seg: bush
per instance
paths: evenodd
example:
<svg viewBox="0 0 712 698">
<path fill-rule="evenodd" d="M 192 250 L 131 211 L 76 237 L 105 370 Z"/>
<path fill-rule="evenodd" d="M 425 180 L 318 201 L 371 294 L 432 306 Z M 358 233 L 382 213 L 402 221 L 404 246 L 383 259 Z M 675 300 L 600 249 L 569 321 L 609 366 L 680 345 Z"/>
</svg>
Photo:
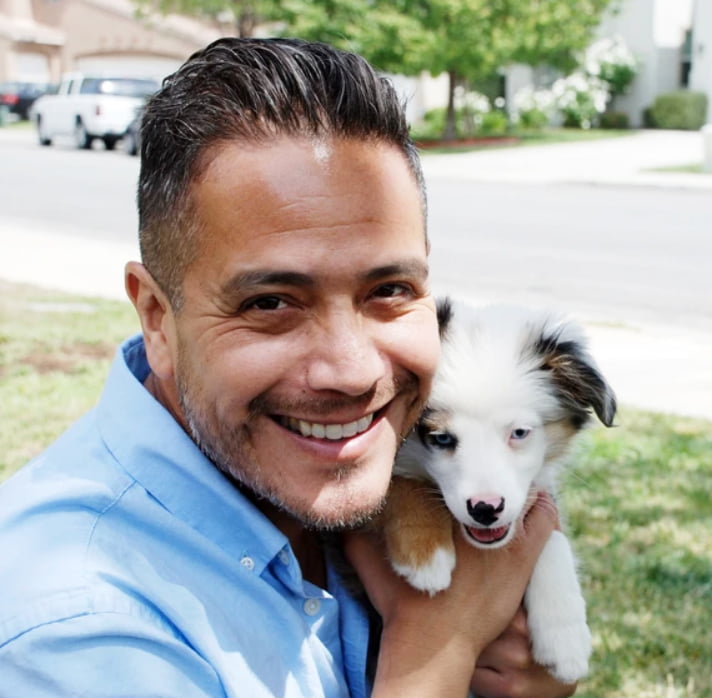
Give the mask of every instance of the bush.
<svg viewBox="0 0 712 698">
<path fill-rule="evenodd" d="M 508 130 L 508 120 L 506 114 L 500 110 L 493 110 L 482 115 L 479 131 L 484 135 L 493 136 L 501 136 L 506 134 Z"/>
<path fill-rule="evenodd" d="M 650 118 L 653 127 L 664 129 L 698 130 L 706 123 L 707 107 L 707 97 L 705 93 L 686 90 L 681 90 L 658 95 L 650 109 Z"/>
<path fill-rule="evenodd" d="M 430 109 L 423 116 L 421 121 L 412 127 L 411 132 L 411 137 L 415 140 L 436 140 L 442 137 L 446 116 L 446 107 Z"/>
<path fill-rule="evenodd" d="M 597 125 L 600 114 L 605 111 L 608 95 L 607 84 L 597 78 L 589 76 L 581 72 L 575 72 L 568 76 L 557 80 L 552 87 L 557 107 L 562 117 L 564 126 L 587 129 Z"/>
<path fill-rule="evenodd" d="M 615 129 L 622 130 L 630 128 L 630 120 L 628 114 L 624 112 L 612 111 L 602 113 L 599 118 L 599 126 L 604 129 Z"/>
<path fill-rule="evenodd" d="M 540 130 L 549 124 L 556 110 L 556 100 L 551 90 L 527 86 L 518 90 L 513 98 L 512 119 L 520 129 L 529 130 Z"/>
</svg>

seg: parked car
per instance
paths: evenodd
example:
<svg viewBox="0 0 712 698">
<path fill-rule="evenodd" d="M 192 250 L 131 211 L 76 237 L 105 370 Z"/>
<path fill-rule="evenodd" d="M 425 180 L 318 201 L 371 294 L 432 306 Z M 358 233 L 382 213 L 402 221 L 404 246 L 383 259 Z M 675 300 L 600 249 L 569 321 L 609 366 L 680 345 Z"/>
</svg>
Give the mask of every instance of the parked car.
<svg viewBox="0 0 712 698">
<path fill-rule="evenodd" d="M 8 113 L 16 115 L 20 120 L 27 120 L 29 117 L 29 110 L 32 105 L 39 97 L 52 91 L 57 88 L 48 83 L 22 82 L 5 82 L 0 84 L 0 106 L 5 107 Z"/>
<path fill-rule="evenodd" d="M 31 110 L 32 119 L 36 126 L 40 144 L 48 147 L 56 136 L 71 136 L 78 148 L 90 149 L 95 139 L 101 139 L 110 151 L 124 135 L 139 106 L 160 87 L 158 82 L 148 78 L 120 76 L 98 76 L 71 74 L 63 79 L 56 94 L 43 96 L 34 103 Z"/>
</svg>

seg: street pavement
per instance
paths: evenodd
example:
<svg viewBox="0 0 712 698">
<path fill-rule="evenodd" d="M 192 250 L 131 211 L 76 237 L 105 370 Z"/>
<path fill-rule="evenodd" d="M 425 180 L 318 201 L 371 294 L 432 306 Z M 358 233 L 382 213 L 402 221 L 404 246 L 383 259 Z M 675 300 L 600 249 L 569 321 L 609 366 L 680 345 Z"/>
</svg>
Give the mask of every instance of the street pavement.
<svg viewBox="0 0 712 698">
<path fill-rule="evenodd" d="M 602 185 L 712 189 L 712 175 L 665 171 L 661 169 L 700 163 L 703 157 L 702 134 L 695 132 L 665 131 L 645 131 L 607 140 L 491 149 L 447 155 L 429 154 L 423 159 L 426 179 L 438 177 L 503 182 L 561 183 L 568 182 Z M 595 355 L 604 373 L 616 390 L 621 404 L 660 412 L 712 419 L 712 333 L 702 331 L 631 322 L 625 325 L 589 323 L 584 318 Z M 24 226 L 19 236 L 17 222 L 4 219 L 0 210 L 0 280 L 28 283 L 56 290 L 125 300 L 122 265 L 129 259 L 138 259 L 137 244 L 92 240 Z M 0 127 L 0 147 L 5 139 L 22 137 Z M 38 248 L 46 254 L 36 255 Z"/>
</svg>

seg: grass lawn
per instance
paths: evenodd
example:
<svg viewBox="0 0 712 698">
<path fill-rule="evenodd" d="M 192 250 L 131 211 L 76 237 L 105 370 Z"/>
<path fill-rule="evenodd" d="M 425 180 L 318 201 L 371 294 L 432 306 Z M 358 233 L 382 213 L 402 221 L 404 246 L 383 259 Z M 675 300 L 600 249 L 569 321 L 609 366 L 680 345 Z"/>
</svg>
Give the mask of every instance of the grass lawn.
<svg viewBox="0 0 712 698">
<path fill-rule="evenodd" d="M 580 684 L 578 698 L 710 698 L 712 694 L 712 423 L 623 410 L 616 430 L 592 429 L 583 436 L 564 482 L 563 504 L 579 558 L 595 646 L 590 678 Z M 66 296 L 0 282 L 0 480 L 8 476 L 59 434 L 71 422 L 95 403 L 117 343 L 139 328 L 129 303 Z"/>
<path fill-rule="evenodd" d="M 421 154 L 426 157 L 430 154 L 444 154 L 485 149 L 519 147 L 583 141 L 594 141 L 634 135 L 637 130 L 592 129 L 560 128 L 548 128 L 546 129 L 514 132 L 501 137 L 485 137 L 444 142 L 436 139 L 420 139 L 416 130 L 413 135 Z"/>
</svg>

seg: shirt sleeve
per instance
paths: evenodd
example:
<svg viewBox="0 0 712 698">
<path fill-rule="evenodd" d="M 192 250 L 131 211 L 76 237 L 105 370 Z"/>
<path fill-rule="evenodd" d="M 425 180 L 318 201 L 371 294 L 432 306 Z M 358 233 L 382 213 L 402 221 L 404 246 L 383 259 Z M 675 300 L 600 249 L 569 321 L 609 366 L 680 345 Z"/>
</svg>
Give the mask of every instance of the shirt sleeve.
<svg viewBox="0 0 712 698">
<path fill-rule="evenodd" d="M 2 678 L 0 682 L 0 698 L 15 698 L 22 696 L 49 698 L 89 696 L 96 698 L 224 698 L 225 692 L 214 670 L 189 644 L 159 626 L 139 617 L 113 613 L 85 614 L 35 627 L 0 647 L 0 662 Z"/>
</svg>

